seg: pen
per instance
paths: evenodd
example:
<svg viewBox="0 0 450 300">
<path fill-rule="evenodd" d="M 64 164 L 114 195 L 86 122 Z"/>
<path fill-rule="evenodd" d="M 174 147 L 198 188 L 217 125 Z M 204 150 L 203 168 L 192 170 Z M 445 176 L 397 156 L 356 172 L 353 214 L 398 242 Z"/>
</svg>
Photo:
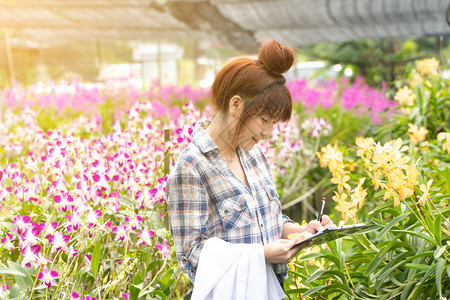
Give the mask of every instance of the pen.
<svg viewBox="0 0 450 300">
<path fill-rule="evenodd" d="M 319 212 L 317 219 L 320 223 L 322 221 L 323 209 L 324 211 L 325 203 L 325 197 L 323 197 L 321 201 L 321 204 Z"/>
</svg>

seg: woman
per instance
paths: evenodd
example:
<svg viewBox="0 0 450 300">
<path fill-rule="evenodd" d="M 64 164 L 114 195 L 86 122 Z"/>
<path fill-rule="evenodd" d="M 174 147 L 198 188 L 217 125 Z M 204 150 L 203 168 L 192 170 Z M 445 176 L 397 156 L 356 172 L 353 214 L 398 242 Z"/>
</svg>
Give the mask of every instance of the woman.
<svg viewBox="0 0 450 300">
<path fill-rule="evenodd" d="M 182 153 L 168 178 L 166 191 L 171 229 L 180 266 L 194 282 L 198 263 L 204 243 L 211 237 L 217 237 L 231 244 L 254 243 L 264 246 L 264 255 L 266 262 L 271 264 L 282 287 L 287 274 L 287 264 L 301 248 L 295 245 L 301 237 L 291 240 L 287 239 L 289 234 L 309 231 L 313 233 L 324 227 L 332 224 L 328 216 L 324 216 L 321 223 L 312 220 L 306 227 L 299 226 L 281 213 L 281 207 L 267 159 L 257 144 L 261 140 L 270 136 L 275 122 L 287 122 L 291 118 L 292 106 L 291 97 L 282 74 L 289 70 L 294 61 L 293 50 L 273 40 L 263 45 L 258 54 L 258 60 L 243 58 L 234 60 L 225 66 L 217 75 L 212 87 L 212 104 L 216 115 L 211 122 L 197 122 L 191 137 L 192 141 Z"/>
</svg>

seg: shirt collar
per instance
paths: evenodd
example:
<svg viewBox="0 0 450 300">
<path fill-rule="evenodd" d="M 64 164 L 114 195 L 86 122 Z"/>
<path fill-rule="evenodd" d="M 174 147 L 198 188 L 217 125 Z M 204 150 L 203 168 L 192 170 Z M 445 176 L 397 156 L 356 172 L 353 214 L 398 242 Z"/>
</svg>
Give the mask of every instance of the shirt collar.
<svg viewBox="0 0 450 300">
<path fill-rule="evenodd" d="M 200 121 L 195 124 L 192 135 L 191 134 L 191 139 L 193 142 L 199 149 L 202 153 L 206 153 L 212 151 L 216 149 L 219 150 L 218 146 L 216 144 L 210 136 L 205 129 L 208 125 L 209 125 L 210 121 Z"/>
</svg>

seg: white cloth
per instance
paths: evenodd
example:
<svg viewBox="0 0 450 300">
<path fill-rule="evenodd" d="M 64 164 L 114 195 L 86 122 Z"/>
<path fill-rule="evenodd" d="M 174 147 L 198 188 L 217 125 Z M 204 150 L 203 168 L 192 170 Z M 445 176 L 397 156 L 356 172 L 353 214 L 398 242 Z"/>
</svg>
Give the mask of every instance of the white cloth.
<svg viewBox="0 0 450 300">
<path fill-rule="evenodd" d="M 279 283 L 271 266 L 266 264 L 264 254 L 263 246 L 255 244 L 232 244 L 215 237 L 207 240 L 202 249 L 197 269 L 193 293 L 191 299 L 194 300 L 220 300 L 224 299 L 229 300 L 280 300 L 286 297 Z"/>
</svg>

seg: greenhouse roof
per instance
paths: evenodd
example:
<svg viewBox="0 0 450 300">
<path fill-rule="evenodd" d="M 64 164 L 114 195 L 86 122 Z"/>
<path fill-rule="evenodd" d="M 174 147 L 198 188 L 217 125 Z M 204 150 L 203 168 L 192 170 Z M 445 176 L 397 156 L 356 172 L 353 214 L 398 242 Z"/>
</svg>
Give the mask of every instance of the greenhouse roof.
<svg viewBox="0 0 450 300">
<path fill-rule="evenodd" d="M 0 27 L 7 28 L 12 47 L 49 47 L 100 40 L 157 40 L 174 41 L 184 38 L 218 41 L 242 50 L 251 51 L 255 40 L 267 37 L 272 37 L 293 47 L 297 47 L 320 42 L 336 42 L 367 38 L 450 35 L 450 28 L 448 22 L 448 0 L 249 0 L 61 0 L 0 0 Z"/>
</svg>

